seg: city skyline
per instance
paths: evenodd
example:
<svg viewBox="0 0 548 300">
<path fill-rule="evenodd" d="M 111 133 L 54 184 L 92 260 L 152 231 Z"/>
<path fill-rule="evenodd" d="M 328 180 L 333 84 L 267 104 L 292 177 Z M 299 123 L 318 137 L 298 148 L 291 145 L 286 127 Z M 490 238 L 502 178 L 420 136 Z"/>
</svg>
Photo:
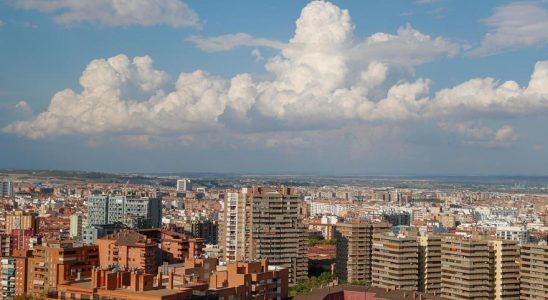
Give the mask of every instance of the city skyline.
<svg viewBox="0 0 548 300">
<path fill-rule="evenodd" d="M 209 1 L 136 1 L 127 6 L 113 0 L 85 3 L 57 0 L 46 3 L 32 0 L 0 2 L 0 99 L 0 142 L 2 149 L 0 168 L 85 170 L 153 173 L 183 172 L 325 174 L 547 175 L 548 153 L 544 129 L 548 124 L 548 65 L 547 48 L 548 4 L 544 1 L 504 1 L 472 3 L 445 0 L 395 1 L 298 1 L 213 3 Z"/>
</svg>

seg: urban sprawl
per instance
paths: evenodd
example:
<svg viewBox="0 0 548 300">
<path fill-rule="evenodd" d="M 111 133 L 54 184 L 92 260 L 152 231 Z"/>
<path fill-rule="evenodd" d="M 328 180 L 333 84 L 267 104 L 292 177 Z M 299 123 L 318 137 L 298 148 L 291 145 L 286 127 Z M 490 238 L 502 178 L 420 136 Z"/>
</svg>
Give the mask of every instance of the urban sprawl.
<svg viewBox="0 0 548 300">
<path fill-rule="evenodd" d="M 80 173 L 3 171 L 0 175 L 0 196 L 2 211 L 0 215 L 1 299 L 164 300 L 197 299 L 548 299 L 548 184 L 540 182 L 527 186 L 527 179 L 482 182 L 483 178 L 469 178 L 465 181 L 446 179 L 439 181 L 423 178 L 324 178 L 280 176 L 187 176 L 115 176 Z"/>
</svg>

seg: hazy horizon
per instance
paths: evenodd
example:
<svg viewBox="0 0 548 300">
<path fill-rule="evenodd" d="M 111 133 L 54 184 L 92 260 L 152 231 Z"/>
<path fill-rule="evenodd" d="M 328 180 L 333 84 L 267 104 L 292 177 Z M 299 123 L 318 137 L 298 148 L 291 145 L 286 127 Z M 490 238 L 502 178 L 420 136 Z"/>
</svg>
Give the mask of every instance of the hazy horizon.
<svg viewBox="0 0 548 300">
<path fill-rule="evenodd" d="M 40 1 L 17 0 L 0 3 L 0 168 L 79 170 L 127 173 L 157 173 L 192 172 L 230 174 L 298 174 L 383 176 L 548 176 L 548 72 L 548 3 L 543 1 L 483 1 L 465 2 L 452 0 L 382 1 L 231 1 L 163 0 L 119 8 L 110 0 L 81 5 L 68 1 L 53 1 L 46 6 Z"/>
</svg>

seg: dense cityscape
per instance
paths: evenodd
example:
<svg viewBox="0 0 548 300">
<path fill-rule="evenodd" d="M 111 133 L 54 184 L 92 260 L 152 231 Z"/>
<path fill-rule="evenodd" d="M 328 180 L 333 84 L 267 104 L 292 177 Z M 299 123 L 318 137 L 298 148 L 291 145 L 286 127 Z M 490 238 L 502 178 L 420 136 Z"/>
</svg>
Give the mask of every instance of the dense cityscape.
<svg viewBox="0 0 548 300">
<path fill-rule="evenodd" d="M 449 178 L 378 177 L 330 177 L 214 175 L 179 177 L 172 175 L 122 175 L 81 172 L 19 171 L 4 170 L 1 181 L 2 213 L 0 220 L 3 230 L 0 236 L 2 300 L 22 297 L 63 299 L 289 299 L 425 299 L 543 299 L 548 293 L 548 193 L 539 188 L 546 184 L 546 178 L 472 178 L 455 178 L 452 184 Z"/>
</svg>

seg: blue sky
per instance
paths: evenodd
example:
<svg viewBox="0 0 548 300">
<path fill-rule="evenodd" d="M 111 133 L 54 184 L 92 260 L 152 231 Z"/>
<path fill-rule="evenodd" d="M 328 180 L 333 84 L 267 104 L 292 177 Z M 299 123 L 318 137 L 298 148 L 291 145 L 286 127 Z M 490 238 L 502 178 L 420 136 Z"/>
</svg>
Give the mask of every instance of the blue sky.
<svg viewBox="0 0 548 300">
<path fill-rule="evenodd" d="M 548 3 L 544 1 L 463 1 L 435 0 L 409 1 L 221 1 L 137 0 L 121 5 L 119 0 L 84 2 L 68 0 L 0 0 L 0 168 L 74 169 L 133 172 L 217 172 L 371 174 L 512 174 L 547 175 L 548 155 L 546 130 L 548 126 Z"/>
</svg>

